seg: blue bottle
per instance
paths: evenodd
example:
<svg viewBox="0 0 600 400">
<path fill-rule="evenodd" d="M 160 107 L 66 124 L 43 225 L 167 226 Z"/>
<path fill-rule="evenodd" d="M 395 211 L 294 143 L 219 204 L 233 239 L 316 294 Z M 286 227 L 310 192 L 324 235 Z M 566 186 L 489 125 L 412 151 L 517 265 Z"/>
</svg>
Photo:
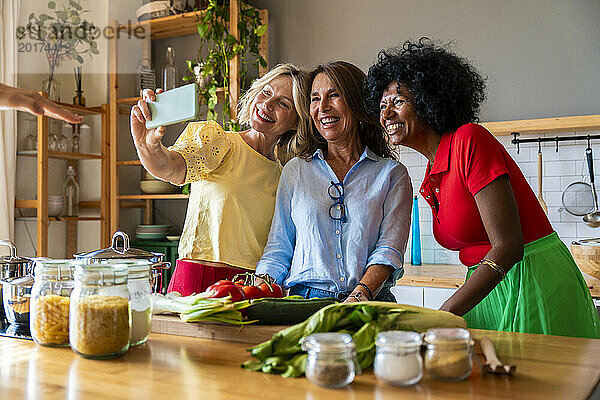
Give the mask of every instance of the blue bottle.
<svg viewBox="0 0 600 400">
<path fill-rule="evenodd" d="M 412 231 L 411 254 L 411 264 L 417 266 L 421 265 L 421 252 L 420 229 L 419 216 L 418 203 L 418 199 L 415 195 L 413 201 L 412 224 Z"/>
</svg>

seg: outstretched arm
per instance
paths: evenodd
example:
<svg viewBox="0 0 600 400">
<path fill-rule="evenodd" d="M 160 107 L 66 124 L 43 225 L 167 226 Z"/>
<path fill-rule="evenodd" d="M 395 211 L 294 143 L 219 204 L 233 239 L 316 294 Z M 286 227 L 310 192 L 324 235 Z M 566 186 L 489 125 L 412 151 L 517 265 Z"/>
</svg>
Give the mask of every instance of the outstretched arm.
<svg viewBox="0 0 600 400">
<path fill-rule="evenodd" d="M 30 113 L 36 115 L 44 115 L 71 123 L 80 123 L 84 120 L 81 116 L 74 114 L 42 96 L 36 92 L 29 90 L 17 88 L 0 83 L 0 109 L 14 109 Z"/>
</svg>

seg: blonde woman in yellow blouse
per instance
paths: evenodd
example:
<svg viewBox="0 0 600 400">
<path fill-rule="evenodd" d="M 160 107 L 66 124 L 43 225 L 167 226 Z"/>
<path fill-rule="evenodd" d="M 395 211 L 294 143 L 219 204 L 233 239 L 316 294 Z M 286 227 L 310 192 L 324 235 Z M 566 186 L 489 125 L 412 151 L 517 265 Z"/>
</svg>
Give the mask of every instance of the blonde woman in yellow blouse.
<svg viewBox="0 0 600 400">
<path fill-rule="evenodd" d="M 242 132 L 226 132 L 214 121 L 190 122 L 172 147 L 166 148 L 160 142 L 165 133 L 165 127 L 147 130 L 144 122 L 152 118 L 146 100 L 154 100 L 155 94 L 149 90 L 144 91 L 144 97 L 132 109 L 130 119 L 132 138 L 143 166 L 154 176 L 177 185 L 192 184 L 185 222 L 179 246 L 179 258 L 168 291 L 176 291 L 185 296 L 202 290 L 219 279 L 231 278 L 237 273 L 255 269 L 266 243 L 274 210 L 275 196 L 282 166 L 276 155 L 282 156 L 292 145 L 297 129 L 307 129 L 302 122 L 311 120 L 306 116 L 298 116 L 298 105 L 305 100 L 306 73 L 290 64 L 281 64 L 255 81 L 239 102 L 238 113 L 239 122 L 251 128 Z"/>
</svg>

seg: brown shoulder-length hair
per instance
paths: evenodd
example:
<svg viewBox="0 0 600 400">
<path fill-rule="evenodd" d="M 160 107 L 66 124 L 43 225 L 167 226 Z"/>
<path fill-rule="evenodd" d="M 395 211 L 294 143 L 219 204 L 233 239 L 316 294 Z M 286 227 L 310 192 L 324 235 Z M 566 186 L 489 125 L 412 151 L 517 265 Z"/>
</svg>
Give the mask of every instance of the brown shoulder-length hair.
<svg viewBox="0 0 600 400">
<path fill-rule="evenodd" d="M 320 65 L 309 73 L 306 96 L 304 96 L 305 102 L 300 106 L 304 109 L 298 114 L 310 118 L 310 101 L 313 81 L 318 74 L 323 73 L 329 78 L 349 109 L 352 115 L 357 121 L 360 142 L 379 156 L 395 159 L 388 142 L 387 137 L 377 119 L 367 113 L 363 97 L 363 85 L 366 77 L 365 73 L 353 64 L 345 61 L 335 61 Z M 311 159 L 315 151 L 320 148 L 325 152 L 327 151 L 327 142 L 318 131 L 312 119 L 306 125 L 309 129 L 299 129 L 293 141 L 291 150 L 298 156 L 303 158 L 307 161 Z"/>
</svg>

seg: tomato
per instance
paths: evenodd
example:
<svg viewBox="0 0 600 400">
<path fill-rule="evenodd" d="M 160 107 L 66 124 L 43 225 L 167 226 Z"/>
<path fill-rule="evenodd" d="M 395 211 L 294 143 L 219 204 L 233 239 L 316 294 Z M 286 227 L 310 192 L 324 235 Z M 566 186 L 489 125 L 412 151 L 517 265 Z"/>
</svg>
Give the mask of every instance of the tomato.
<svg viewBox="0 0 600 400">
<path fill-rule="evenodd" d="M 263 292 L 264 296 L 264 297 L 268 297 L 279 298 L 283 297 L 283 292 L 282 287 L 277 284 L 273 283 L 268 285 L 265 281 L 265 283 L 260 284 L 259 288 Z"/>
<path fill-rule="evenodd" d="M 226 285 L 230 285 L 234 283 L 230 280 L 220 280 L 216 282 L 209 286 L 209 288 L 215 286 Z"/>
<path fill-rule="evenodd" d="M 242 287 L 242 291 L 243 291 L 245 299 L 249 300 L 250 299 L 255 299 L 264 297 L 264 293 L 263 292 L 259 287 L 251 285 L 246 285 Z"/>
<path fill-rule="evenodd" d="M 234 302 L 244 300 L 244 296 L 242 290 L 232 282 L 227 280 L 221 280 L 210 286 L 205 291 L 211 293 L 211 298 L 220 298 L 224 297 L 231 296 L 231 301 Z"/>
</svg>

